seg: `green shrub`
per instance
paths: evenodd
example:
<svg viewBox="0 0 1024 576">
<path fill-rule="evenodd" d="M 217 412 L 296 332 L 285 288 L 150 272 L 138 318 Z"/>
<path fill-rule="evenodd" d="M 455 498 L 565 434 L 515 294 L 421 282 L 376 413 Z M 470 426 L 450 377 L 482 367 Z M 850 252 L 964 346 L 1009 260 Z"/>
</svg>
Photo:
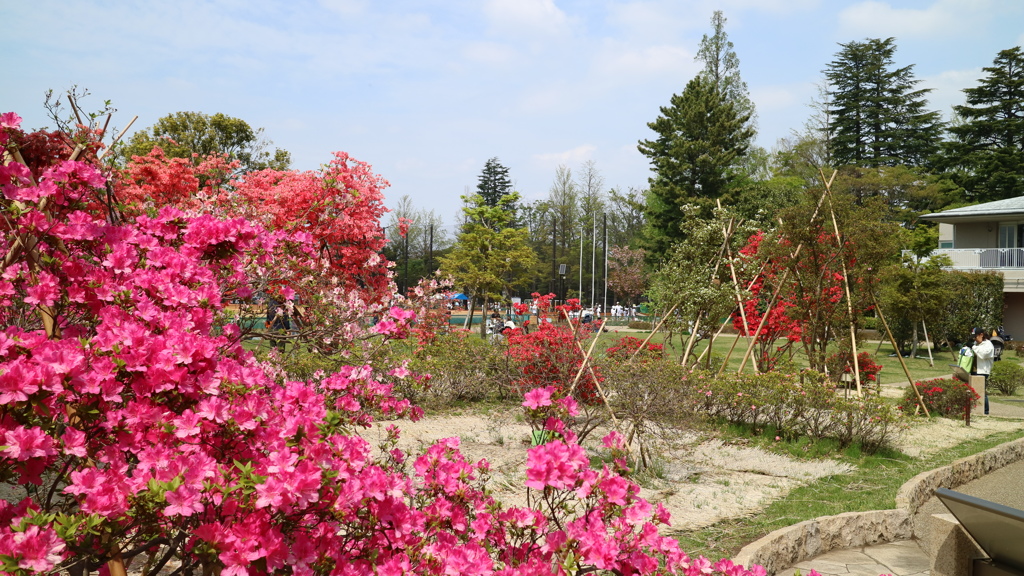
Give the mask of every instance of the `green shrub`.
<svg viewBox="0 0 1024 576">
<path fill-rule="evenodd" d="M 750 426 L 755 432 L 769 430 L 792 441 L 804 436 L 814 440 L 835 439 L 841 448 L 858 444 L 868 451 L 889 447 L 902 426 L 901 415 L 888 403 L 878 397 L 867 397 L 856 400 L 845 400 L 837 394 L 835 386 L 821 374 L 813 371 L 805 371 L 799 375 L 774 372 L 759 374 L 726 375 L 716 378 L 705 372 L 694 372 L 686 382 L 693 388 L 689 395 L 693 400 L 693 411 Z"/>
<path fill-rule="evenodd" d="M 416 352 L 408 366 L 414 373 L 431 375 L 427 386 L 419 386 L 410 379 L 403 380 L 396 388 L 396 392 L 412 402 L 426 407 L 450 405 L 455 402 L 478 401 L 491 397 L 508 398 L 511 392 L 511 382 L 520 374 L 506 354 L 507 347 L 503 340 L 497 343 L 473 337 L 461 330 L 440 337 L 428 346 Z"/>
<path fill-rule="evenodd" d="M 631 364 L 618 358 L 614 352 L 611 357 L 598 360 L 599 370 L 604 378 L 602 386 L 612 405 L 625 435 L 634 448 L 633 455 L 637 457 L 634 467 L 639 470 L 645 470 L 657 465 L 656 442 L 669 427 L 684 425 L 694 418 L 690 388 L 685 384 L 688 371 L 675 360 L 659 358 L 653 354 L 641 355 Z M 602 407 L 592 417 L 606 418 L 607 413 Z"/>
<path fill-rule="evenodd" d="M 650 331 L 652 328 L 651 322 L 639 321 L 632 321 L 628 323 L 628 328 L 638 330 Z"/>
<path fill-rule="evenodd" d="M 966 383 L 953 379 L 936 379 L 913 384 L 918 390 L 930 414 L 958 418 L 963 417 L 968 403 L 973 407 L 977 406 L 980 396 Z M 924 411 L 920 409 L 920 403 L 913 388 L 907 387 L 898 408 L 906 414 L 919 414 L 923 415 Z"/>
<path fill-rule="evenodd" d="M 1004 395 L 1009 396 L 1014 395 L 1019 387 L 1024 384 L 1024 367 L 1016 362 L 1006 360 L 994 363 L 992 372 L 989 379 L 989 386 Z"/>
</svg>

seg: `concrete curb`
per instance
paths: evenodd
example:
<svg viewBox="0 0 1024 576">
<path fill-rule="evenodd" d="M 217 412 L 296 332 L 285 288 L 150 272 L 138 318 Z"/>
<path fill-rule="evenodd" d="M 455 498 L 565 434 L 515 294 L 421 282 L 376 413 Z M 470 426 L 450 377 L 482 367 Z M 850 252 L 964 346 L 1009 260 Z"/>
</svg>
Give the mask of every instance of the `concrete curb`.
<svg viewBox="0 0 1024 576">
<path fill-rule="evenodd" d="M 1024 459 L 1024 437 L 956 461 L 949 465 L 919 474 L 905 483 L 897 493 L 895 509 L 847 513 L 816 518 L 777 530 L 744 547 L 733 560 L 745 566 L 756 564 L 764 566 L 770 575 L 798 563 L 834 550 L 880 544 L 916 538 L 927 539 L 928 524 L 926 519 L 918 518 L 917 512 L 932 496 L 937 487 L 953 489 L 1009 464 Z"/>
</svg>

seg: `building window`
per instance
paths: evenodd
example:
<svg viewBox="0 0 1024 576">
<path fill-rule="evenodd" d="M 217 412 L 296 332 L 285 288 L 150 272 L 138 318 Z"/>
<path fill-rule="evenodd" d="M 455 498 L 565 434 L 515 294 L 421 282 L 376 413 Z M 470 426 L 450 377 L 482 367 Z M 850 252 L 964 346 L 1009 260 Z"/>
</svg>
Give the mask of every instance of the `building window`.
<svg viewBox="0 0 1024 576">
<path fill-rule="evenodd" d="M 953 249 L 953 241 L 940 241 L 939 244 L 939 249 Z"/>
</svg>

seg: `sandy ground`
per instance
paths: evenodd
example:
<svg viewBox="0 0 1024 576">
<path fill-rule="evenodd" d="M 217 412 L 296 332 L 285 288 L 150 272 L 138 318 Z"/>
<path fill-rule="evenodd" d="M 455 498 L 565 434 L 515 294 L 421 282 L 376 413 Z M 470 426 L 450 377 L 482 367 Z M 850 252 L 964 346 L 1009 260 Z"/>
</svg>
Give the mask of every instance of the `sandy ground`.
<svg viewBox="0 0 1024 576">
<path fill-rule="evenodd" d="M 671 512 L 673 529 L 694 529 L 710 525 L 722 520 L 754 514 L 776 499 L 782 498 L 797 486 L 825 477 L 850 471 L 847 464 L 830 460 L 801 460 L 742 445 L 732 445 L 689 432 L 671 434 L 661 451 L 663 464 L 657 477 L 644 480 L 641 495 L 653 502 L 662 502 Z M 406 421 L 394 422 L 402 431 L 400 446 L 415 453 L 438 439 L 456 436 L 460 438 L 462 451 L 471 460 L 486 458 L 492 467 L 491 484 L 495 497 L 507 505 L 525 504 L 524 471 L 530 428 L 511 414 L 463 414 L 453 416 L 429 416 L 415 423 Z M 897 444 L 900 450 L 916 457 L 936 452 L 970 439 L 979 438 L 1002 431 L 1024 428 L 1024 420 L 993 418 L 975 418 L 970 428 L 950 419 L 936 418 L 928 422 L 919 421 L 901 435 Z M 585 444 L 593 452 L 600 434 L 595 433 Z M 379 429 L 366 432 L 368 441 L 376 442 Z"/>
</svg>

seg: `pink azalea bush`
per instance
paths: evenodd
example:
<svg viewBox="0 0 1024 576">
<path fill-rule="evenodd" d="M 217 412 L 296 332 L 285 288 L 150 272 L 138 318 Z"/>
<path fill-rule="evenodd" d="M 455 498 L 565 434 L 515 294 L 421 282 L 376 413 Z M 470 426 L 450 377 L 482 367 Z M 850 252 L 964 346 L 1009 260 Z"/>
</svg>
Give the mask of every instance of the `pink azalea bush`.
<svg viewBox="0 0 1024 576">
<path fill-rule="evenodd" d="M 242 348 L 239 327 L 223 320 L 227 300 L 248 298 L 267 270 L 315 269 L 318 250 L 306 233 L 269 230 L 248 220 L 189 214 L 168 206 L 121 222 L 113 209 L 97 210 L 94 200 L 106 179 L 91 163 L 58 161 L 36 177 L 21 161 L 8 136 L 21 120 L 14 114 L 0 115 L 0 144 L 7 154 L 0 170 L 1 205 L 8 215 L 0 241 L 5 266 L 0 273 L 0 482 L 16 488 L 17 498 L 0 501 L 0 572 L 12 574 L 90 571 L 147 557 L 147 570 L 155 574 L 172 559 L 191 569 L 228 576 L 247 574 L 581 574 L 598 571 L 621 574 L 764 575 L 764 570 L 687 558 L 674 541 L 658 534 L 669 514 L 641 499 L 622 462 L 595 470 L 563 419 L 576 409 L 571 400 L 553 398 L 553 390 L 531 391 L 523 403 L 530 414 L 543 417 L 547 440 L 528 452 L 529 507 L 504 507 L 487 493 L 487 462 L 470 463 L 459 451 L 458 438 L 445 439 L 418 456 L 398 450 L 394 426 L 377 450 L 357 433 L 379 417 L 419 416 L 421 412 L 393 394 L 395 382 L 410 375 L 403 365 L 380 371 L 358 363 L 307 381 L 290 381 Z M 401 338 L 408 336 L 414 313 L 394 306 L 360 337 Z M 605 439 L 606 447 L 622 450 L 622 437 L 614 434 Z"/>
</svg>

